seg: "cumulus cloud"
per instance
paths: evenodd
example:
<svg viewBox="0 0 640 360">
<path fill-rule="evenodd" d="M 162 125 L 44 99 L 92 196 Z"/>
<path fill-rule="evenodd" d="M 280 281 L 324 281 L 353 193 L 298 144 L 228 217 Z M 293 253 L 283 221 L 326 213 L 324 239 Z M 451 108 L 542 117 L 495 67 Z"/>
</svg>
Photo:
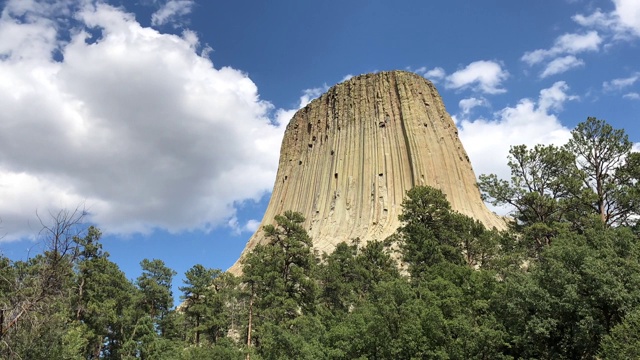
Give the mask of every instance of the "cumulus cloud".
<svg viewBox="0 0 640 360">
<path fill-rule="evenodd" d="M 548 49 L 539 49 L 525 53 L 521 58 L 521 60 L 531 66 L 538 64 L 545 63 L 543 71 L 539 73 L 540 78 L 556 75 L 584 65 L 584 61 L 576 57 L 575 54 L 591 51 L 598 51 L 603 40 L 597 31 L 593 30 L 582 34 L 576 33 L 567 33 L 560 36 L 554 41 L 554 45 Z"/>
<path fill-rule="evenodd" d="M 511 145 L 524 144 L 531 146 L 538 144 L 563 144 L 569 139 L 570 130 L 563 126 L 558 118 L 557 113 L 562 110 L 563 104 L 569 101 L 578 99 L 577 97 L 569 94 L 569 86 L 564 82 L 560 81 L 545 89 L 541 90 L 538 99 L 534 100 L 526 98 L 521 100 L 514 106 L 505 108 L 495 113 L 492 119 L 458 119 L 459 135 L 474 166 L 475 174 L 483 174 L 494 173 L 505 179 L 511 178 L 507 164 L 507 156 Z"/>
<path fill-rule="evenodd" d="M 432 68 L 430 69 L 426 67 L 421 67 L 413 71 L 415 72 L 422 75 L 422 76 L 435 83 L 445 78 L 446 74 L 445 70 L 443 68 L 439 67 Z M 411 71 L 411 69 L 408 70 Z"/>
<path fill-rule="evenodd" d="M 93 221 L 108 233 L 145 233 L 157 228 L 175 232 L 223 225 L 235 215 L 235 205 L 247 200 L 258 200 L 271 189 L 277 168 L 284 118 L 272 120 L 270 114 L 278 113 L 271 104 L 260 99 L 257 87 L 245 73 L 228 67 L 215 68 L 209 59 L 198 52 L 198 39 L 194 33 L 186 32 L 181 36 L 163 33 L 140 25 L 131 14 L 106 4 L 69 1 L 45 2 L 10 0 L 5 5 L 0 18 L 0 140 L 0 214 L 5 241 L 34 233 L 32 226 L 36 210 L 43 211 L 53 208 L 73 208 L 83 203 Z M 60 24 L 73 18 L 76 25 L 69 40 L 61 41 Z"/>
<path fill-rule="evenodd" d="M 599 9 L 588 15 L 578 14 L 572 17 L 575 22 L 585 27 L 598 29 L 609 34 L 615 40 L 628 40 L 640 36 L 640 2 L 633 0 L 613 0 L 614 10 L 610 12 L 604 12 Z"/>
<path fill-rule="evenodd" d="M 440 67 L 436 67 L 436 68 L 431 69 L 424 72 L 423 76 L 429 79 L 441 80 L 442 79 L 446 76 L 444 69 Z"/>
<path fill-rule="evenodd" d="M 546 78 L 546 77 L 562 73 L 575 68 L 583 66 L 585 64 L 583 60 L 579 59 L 572 55 L 567 55 L 569 56 L 560 57 L 553 60 L 548 63 L 545 68 L 540 74 L 540 78 Z"/>
<path fill-rule="evenodd" d="M 261 221 L 255 219 L 251 219 L 244 223 L 245 224 L 240 224 L 238 219 L 234 216 L 227 222 L 227 226 L 232 230 L 235 235 L 239 235 L 243 233 L 254 233 L 259 227 Z"/>
<path fill-rule="evenodd" d="M 151 22 L 153 26 L 159 26 L 174 22 L 182 17 L 191 13 L 193 7 L 195 3 L 194 0 L 169 0 L 161 5 L 159 9 L 153 13 L 151 18 Z"/>
<path fill-rule="evenodd" d="M 636 100 L 640 100 L 640 93 L 635 92 L 631 92 L 624 95 L 623 94 L 623 98 L 627 99 Z"/>
<path fill-rule="evenodd" d="M 452 89 L 473 88 L 474 90 L 489 94 L 497 94 L 507 92 L 502 86 L 502 82 L 508 78 L 509 73 L 503 69 L 500 63 L 493 61 L 476 61 L 471 63 L 464 68 L 457 71 L 446 77 L 445 88 Z"/>
<path fill-rule="evenodd" d="M 636 36 L 640 36 L 640 3 L 636 0 L 614 0 L 615 8 L 615 14 L 618 18 L 620 23 L 625 27 L 632 29 Z"/>
<path fill-rule="evenodd" d="M 549 49 L 538 49 L 524 54 L 521 59 L 529 65 L 534 65 L 562 54 L 576 54 L 587 51 L 597 51 L 602 41 L 602 39 L 596 31 L 590 31 L 583 34 L 568 33 L 562 35 L 556 39 L 553 46 Z"/>
<path fill-rule="evenodd" d="M 480 106 L 488 106 L 488 101 L 484 98 L 478 98 L 472 97 L 470 98 L 466 98 L 459 101 L 459 107 L 463 115 L 468 115 L 471 111 L 474 108 Z"/>
</svg>

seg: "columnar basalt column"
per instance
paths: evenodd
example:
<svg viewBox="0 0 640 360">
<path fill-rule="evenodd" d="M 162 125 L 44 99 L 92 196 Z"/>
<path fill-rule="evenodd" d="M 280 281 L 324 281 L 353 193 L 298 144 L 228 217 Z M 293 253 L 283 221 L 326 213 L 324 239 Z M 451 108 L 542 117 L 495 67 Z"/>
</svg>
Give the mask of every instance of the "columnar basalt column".
<svg viewBox="0 0 640 360">
<path fill-rule="evenodd" d="M 428 185 L 441 189 L 446 195 L 454 210 L 479 220 L 488 227 L 505 228 L 504 220 L 487 209 L 481 198 L 470 161 L 458 137 L 458 131 L 433 84 L 419 75 L 403 71 L 392 71 L 358 76 L 337 85 L 296 113 L 287 127 L 282 144 L 278 171 L 271 198 L 260 228 L 249 240 L 241 258 L 265 239 L 261 229 L 263 225 L 275 223 L 274 217 L 288 210 L 301 212 L 306 218 L 305 226 L 313 240 L 314 247 L 321 251 L 331 252 L 339 242 L 359 238 L 363 242 L 375 239 L 382 240 L 394 233 L 400 225 L 398 218 L 406 191 L 417 185 Z M 229 271 L 240 274 L 242 265 L 238 262 Z"/>
</svg>

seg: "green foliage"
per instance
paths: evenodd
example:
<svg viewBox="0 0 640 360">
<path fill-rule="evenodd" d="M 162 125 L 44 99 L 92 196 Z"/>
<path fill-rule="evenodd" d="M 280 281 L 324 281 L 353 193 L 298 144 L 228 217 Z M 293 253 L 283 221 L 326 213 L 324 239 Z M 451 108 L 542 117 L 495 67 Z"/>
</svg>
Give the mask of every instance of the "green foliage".
<svg viewBox="0 0 640 360">
<path fill-rule="evenodd" d="M 640 358 L 640 309 L 635 309 L 625 317 L 623 321 L 611 329 L 610 333 L 603 338 L 601 345 L 600 358 L 608 360 L 617 360 L 636 359 Z"/>
<path fill-rule="evenodd" d="M 144 259 L 140 264 L 143 271 L 142 275 L 137 280 L 137 285 L 141 292 L 141 309 L 153 319 L 154 319 L 155 325 L 161 332 L 164 332 L 162 324 L 170 309 L 173 305 L 173 296 L 171 290 L 172 280 L 176 272 L 166 267 L 163 261 L 156 259 L 152 260 Z"/>
<path fill-rule="evenodd" d="M 511 147 L 509 154 L 508 165 L 511 171 L 511 181 L 498 179 L 495 174 L 479 176 L 479 185 L 484 199 L 496 206 L 509 205 L 515 208 L 514 216 L 517 225 L 524 226 L 536 223 L 550 224 L 565 219 L 569 208 L 567 203 L 569 198 L 580 191 L 579 171 L 575 164 L 575 155 L 565 149 L 550 145 L 538 145 L 531 149 L 524 145 Z"/>
<path fill-rule="evenodd" d="M 224 274 L 218 269 L 208 269 L 198 263 L 186 272 L 185 286 L 179 288 L 183 293 L 183 311 L 188 321 L 189 333 L 193 333 L 192 339 L 195 344 L 201 344 L 201 334 L 206 335 L 206 340 L 213 343 L 217 342 L 227 331 L 230 325 L 230 319 L 226 304 L 231 301 L 230 297 L 236 284 L 235 278 L 229 274 Z"/>
<path fill-rule="evenodd" d="M 638 214 L 638 200 L 628 195 L 633 192 L 637 193 L 638 165 L 635 161 L 629 161 L 632 149 L 632 144 L 624 130 L 620 129 L 614 129 L 605 121 L 590 116 L 585 122 L 581 123 L 571 132 L 572 136 L 566 147 L 575 155 L 582 175 L 581 179 L 584 185 L 584 190 L 581 196 L 582 203 L 600 217 L 601 221 L 608 225 L 615 224 L 628 224 L 634 215 Z M 630 159 L 638 159 L 636 155 Z"/>
<path fill-rule="evenodd" d="M 258 350 L 258 354 L 264 358 L 295 358 L 299 356 L 306 356 L 295 347 L 288 347 L 277 341 L 282 332 L 288 333 L 287 329 L 298 329 L 302 321 L 304 326 L 315 322 L 305 322 L 301 319 L 312 319 L 316 312 L 317 283 L 315 278 L 318 259 L 313 250 L 311 240 L 302 226 L 304 219 L 301 214 L 289 211 L 275 217 L 277 225 L 266 225 L 264 230 L 269 242 L 264 245 L 259 245 L 244 260 L 243 275 L 242 280 L 248 293 L 251 314 L 256 314 L 250 319 L 255 325 L 255 334 L 250 334 Z M 314 339 L 306 338 L 302 334 L 315 336 L 318 334 L 301 329 L 291 341 L 302 343 L 315 341 Z"/>
<path fill-rule="evenodd" d="M 572 137 L 564 147 L 538 145 L 529 150 L 525 145 L 511 147 L 508 164 L 511 170 L 510 181 L 500 179 L 494 174 L 480 176 L 479 185 L 484 199 L 498 206 L 507 205 L 513 208 L 513 227 L 528 257 L 535 258 L 553 241 L 561 227 L 569 226 L 575 231 L 580 231 L 591 222 L 590 217 L 596 217 L 607 226 L 633 226 L 637 221 L 640 210 L 640 154 L 632 152 L 632 145 L 624 131 L 614 129 L 603 120 L 590 117 L 571 132 Z"/>
<path fill-rule="evenodd" d="M 403 212 L 398 218 L 404 223 L 398 230 L 398 237 L 402 254 L 402 260 L 408 267 L 408 271 L 415 280 L 422 277 L 431 266 L 441 263 L 460 265 L 465 264 L 472 266 L 479 266 L 490 261 L 497 249 L 498 241 L 498 233 L 487 231 L 481 223 L 469 217 L 453 211 L 441 190 L 430 187 L 415 187 L 407 192 L 407 197 L 402 204 Z"/>
</svg>

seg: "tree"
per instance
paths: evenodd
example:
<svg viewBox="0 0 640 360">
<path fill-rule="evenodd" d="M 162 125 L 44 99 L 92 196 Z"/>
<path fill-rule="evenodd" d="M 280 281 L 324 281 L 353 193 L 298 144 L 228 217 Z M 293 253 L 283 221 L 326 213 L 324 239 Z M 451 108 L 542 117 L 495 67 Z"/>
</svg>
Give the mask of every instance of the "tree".
<svg viewBox="0 0 640 360">
<path fill-rule="evenodd" d="M 399 278 L 398 264 L 392 256 L 391 241 L 370 241 L 361 247 L 358 239 L 354 239 L 350 245 L 345 242 L 338 244 L 332 253 L 323 255 L 323 262 L 319 269 L 318 276 L 320 283 L 320 300 L 327 310 L 326 318 L 338 318 L 342 317 L 367 296 L 378 283 Z"/>
<path fill-rule="evenodd" d="M 640 358 L 640 309 L 636 308 L 626 316 L 624 320 L 613 328 L 609 334 L 605 336 L 601 344 L 600 354 L 601 359 L 612 360 L 617 360 L 636 359 Z"/>
<path fill-rule="evenodd" d="M 140 264 L 143 271 L 137 280 L 137 285 L 142 294 L 141 303 L 144 312 L 154 320 L 155 326 L 162 334 L 164 333 L 163 322 L 173 304 L 173 295 L 171 289 L 172 279 L 177 273 L 166 266 L 162 260 L 155 259 L 153 260 L 144 259 Z"/>
<path fill-rule="evenodd" d="M 226 302 L 226 298 L 223 294 L 223 290 L 230 288 L 233 283 L 233 279 L 223 275 L 221 270 L 217 269 L 210 269 L 206 268 L 199 263 L 190 269 L 185 274 L 186 278 L 185 285 L 179 288 L 183 293 L 181 297 L 184 301 L 183 307 L 186 316 L 191 322 L 192 330 L 195 336 L 194 339 L 195 344 L 200 344 L 202 334 L 208 334 L 210 341 L 215 342 L 228 327 L 228 316 L 225 312 Z"/>
<path fill-rule="evenodd" d="M 599 351 L 601 340 L 618 324 L 624 319 L 626 314 L 640 305 L 640 263 L 638 257 L 640 249 L 638 240 L 627 227 L 607 228 L 596 217 L 580 232 L 565 229 L 558 234 L 554 242 L 543 250 L 540 259 L 531 263 L 528 272 L 515 273 L 505 279 L 504 284 L 505 293 L 496 298 L 501 304 L 496 307 L 498 316 L 511 334 L 507 353 L 515 358 L 564 359 L 594 359 Z"/>
<path fill-rule="evenodd" d="M 299 311 L 308 312 L 313 312 L 316 293 L 316 285 L 313 280 L 313 276 L 318 260 L 312 248 L 311 239 L 301 225 L 304 221 L 304 217 L 299 213 L 288 211 L 275 217 L 277 225 L 268 225 L 263 228 L 268 242 L 252 252 L 245 260 L 243 268 L 243 281 L 253 287 L 255 292 L 259 299 L 258 306 L 264 311 L 272 312 L 272 319 L 280 319 L 296 317 Z M 262 298 L 261 294 L 267 295 Z"/>
<path fill-rule="evenodd" d="M 75 309 L 75 319 L 88 327 L 86 337 L 88 341 L 85 351 L 85 357 L 91 359 L 105 358 L 110 359 L 118 359 L 122 357 L 123 345 L 135 335 L 133 330 L 140 314 L 135 307 L 135 300 L 138 295 L 137 290 L 115 263 L 111 262 L 107 252 L 102 251 L 101 233 L 96 227 L 90 227 L 85 237 L 76 237 L 75 241 L 79 244 L 79 253 L 77 267 L 77 280 L 76 293 L 74 297 Z"/>
<path fill-rule="evenodd" d="M 73 264 L 77 256 L 77 247 L 74 241 L 75 236 L 85 231 L 82 221 L 86 213 L 77 209 L 73 211 L 50 212 L 48 219 L 38 217 L 42 226 L 39 236 L 44 248 L 44 252 L 24 261 L 11 262 L 7 259 L 0 259 L 0 288 L 3 292 L 0 296 L 0 358 L 21 358 L 44 359 L 50 354 L 55 357 L 63 353 L 70 353 L 70 348 L 65 348 L 65 333 L 74 326 L 69 323 L 65 316 L 70 310 L 69 298 L 73 291 L 74 275 Z"/>
<path fill-rule="evenodd" d="M 417 279 L 427 272 L 430 267 L 442 263 L 448 263 L 458 265 L 466 264 L 473 266 L 478 265 L 489 259 L 497 246 L 496 234 L 489 234 L 482 224 L 468 217 L 452 210 L 444 194 L 441 190 L 430 187 L 419 186 L 408 191 L 406 199 L 402 202 L 403 212 L 399 217 L 403 224 L 398 230 L 396 235 L 399 241 L 403 262 L 408 265 L 408 270 L 412 277 Z"/>
<path fill-rule="evenodd" d="M 300 356 L 299 348 L 293 349 L 279 346 L 277 340 L 279 335 L 288 328 L 295 328 L 305 334 L 318 336 L 318 332 L 307 332 L 299 327 L 318 323 L 312 319 L 316 312 L 317 283 L 314 278 L 318 260 L 312 248 L 312 241 L 302 226 L 305 218 L 299 213 L 289 211 L 275 217 L 276 225 L 268 225 L 263 228 L 268 241 L 265 245 L 258 245 L 244 260 L 242 282 L 248 292 L 249 314 L 247 341 L 249 346 L 256 344 L 260 355 L 271 358 Z M 311 341 L 303 336 L 295 341 Z"/>
<path fill-rule="evenodd" d="M 640 156 L 632 151 L 632 144 L 623 130 L 616 130 L 604 121 L 591 117 L 571 131 L 572 137 L 564 147 L 536 145 L 532 150 L 523 145 L 511 147 L 509 161 L 511 172 L 511 181 L 501 180 L 494 174 L 480 176 L 479 185 L 483 198 L 495 205 L 509 205 L 513 207 L 514 222 L 512 228 L 522 236 L 520 243 L 527 247 L 533 257 L 538 256 L 544 247 L 550 244 L 561 226 L 569 226 L 576 230 L 584 229 L 590 216 L 597 216 L 606 226 L 629 225 L 636 223 L 640 207 Z"/>
<path fill-rule="evenodd" d="M 600 217 L 601 221 L 607 225 L 626 224 L 633 216 L 638 214 L 639 199 L 628 195 L 632 192 L 637 192 L 638 169 L 637 156 L 632 156 L 632 143 L 623 129 L 615 129 L 605 121 L 590 117 L 586 121 L 581 123 L 571 132 L 572 136 L 566 147 L 570 151 L 575 155 L 582 174 L 581 179 L 585 190 L 581 196 L 584 204 Z"/>
<path fill-rule="evenodd" d="M 499 179 L 495 174 L 485 175 L 480 175 L 478 184 L 484 200 L 496 206 L 511 205 L 515 210 L 513 216 L 516 221 L 515 225 L 520 228 L 537 223 L 549 224 L 566 219 L 566 213 L 571 209 L 565 205 L 566 199 L 579 192 L 580 183 L 578 170 L 575 164 L 575 155 L 565 149 L 550 145 L 537 145 L 531 149 L 524 145 L 512 146 L 509 152 L 508 165 L 511 171 L 511 181 Z"/>
</svg>

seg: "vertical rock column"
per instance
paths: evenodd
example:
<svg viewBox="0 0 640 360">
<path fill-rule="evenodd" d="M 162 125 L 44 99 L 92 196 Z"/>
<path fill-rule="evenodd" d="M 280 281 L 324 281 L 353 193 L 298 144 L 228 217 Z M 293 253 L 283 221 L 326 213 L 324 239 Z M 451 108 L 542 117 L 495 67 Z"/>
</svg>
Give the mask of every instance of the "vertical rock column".
<svg viewBox="0 0 640 360">
<path fill-rule="evenodd" d="M 433 84 L 419 75 L 402 71 L 392 71 L 358 76 L 333 87 L 295 114 L 286 129 L 282 145 L 278 171 L 271 198 L 259 230 L 250 238 L 240 258 L 265 239 L 261 229 L 263 225 L 275 223 L 274 217 L 288 210 L 301 212 L 306 218 L 305 226 L 313 240 L 314 247 L 321 251 L 331 252 L 338 243 L 358 237 L 364 242 L 375 239 L 381 240 L 394 233 L 400 225 L 398 218 L 406 191 L 417 185 L 428 185 L 442 189 L 455 210 L 479 220 L 489 227 L 505 228 L 504 221 L 486 208 L 481 198 L 469 159 L 458 137 L 458 131 Z M 237 274 L 241 271 L 239 261 L 228 270 Z"/>
</svg>

